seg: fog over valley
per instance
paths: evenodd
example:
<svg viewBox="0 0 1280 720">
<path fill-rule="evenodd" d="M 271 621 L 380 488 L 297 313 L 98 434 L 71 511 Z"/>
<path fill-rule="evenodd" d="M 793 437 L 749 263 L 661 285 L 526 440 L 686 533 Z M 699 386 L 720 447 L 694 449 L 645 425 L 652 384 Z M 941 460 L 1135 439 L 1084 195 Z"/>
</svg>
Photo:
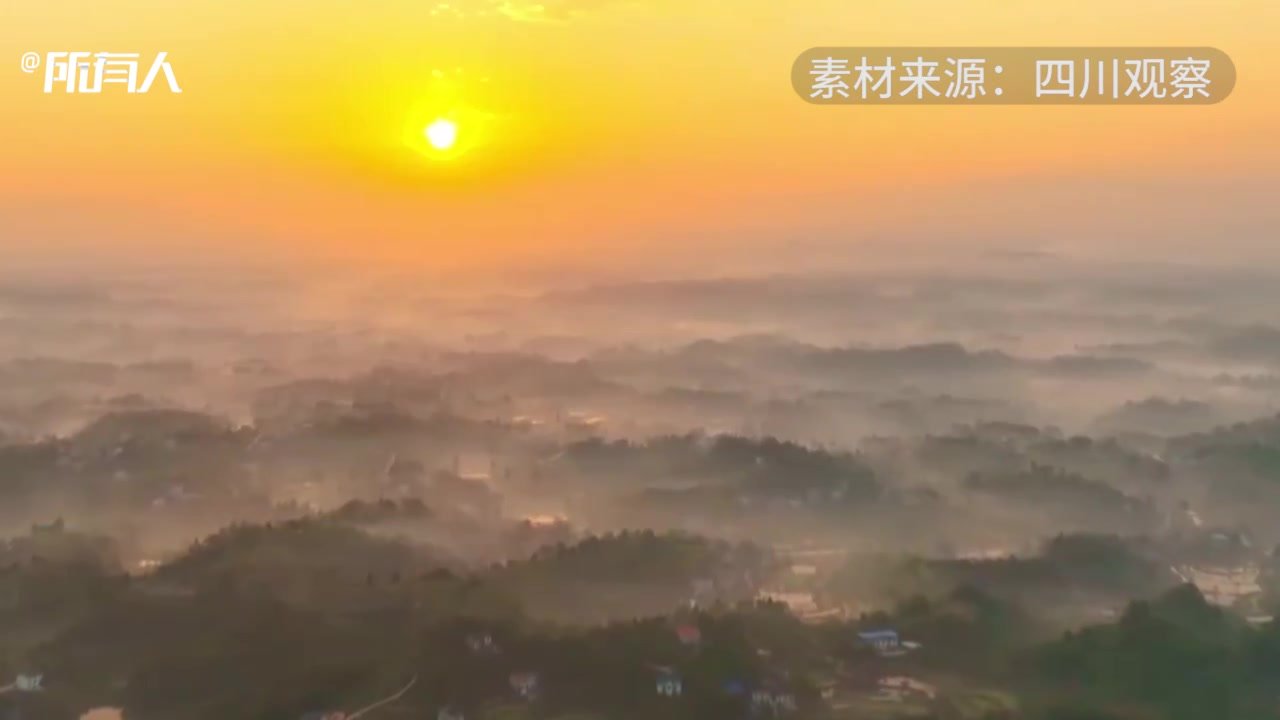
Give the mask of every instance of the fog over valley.
<svg viewBox="0 0 1280 720">
<path fill-rule="evenodd" d="M 0 275 L 0 686 L 0 717 L 59 720 L 116 707 L 129 720 L 227 718 L 741 718 L 1260 718 L 1276 706 L 1280 633 L 1272 617 L 1280 596 L 1280 380 L 1280 278 L 1266 270 L 1140 264 L 1097 266 L 1047 255 L 988 256 L 968 270 L 906 269 L 530 285 L 484 291 L 392 274 L 365 277 L 176 271 L 76 277 L 48 273 Z"/>
</svg>

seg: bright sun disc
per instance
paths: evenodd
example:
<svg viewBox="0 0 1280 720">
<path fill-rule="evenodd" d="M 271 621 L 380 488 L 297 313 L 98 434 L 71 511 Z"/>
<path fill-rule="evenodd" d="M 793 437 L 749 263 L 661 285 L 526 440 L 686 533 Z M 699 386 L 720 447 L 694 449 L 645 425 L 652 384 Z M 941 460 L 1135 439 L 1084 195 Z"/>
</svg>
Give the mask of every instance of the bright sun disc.
<svg viewBox="0 0 1280 720">
<path fill-rule="evenodd" d="M 443 151 L 453 147 L 457 138 L 457 125 L 452 121 L 442 118 L 434 121 L 425 128 L 424 133 L 428 142 L 433 148 Z"/>
</svg>

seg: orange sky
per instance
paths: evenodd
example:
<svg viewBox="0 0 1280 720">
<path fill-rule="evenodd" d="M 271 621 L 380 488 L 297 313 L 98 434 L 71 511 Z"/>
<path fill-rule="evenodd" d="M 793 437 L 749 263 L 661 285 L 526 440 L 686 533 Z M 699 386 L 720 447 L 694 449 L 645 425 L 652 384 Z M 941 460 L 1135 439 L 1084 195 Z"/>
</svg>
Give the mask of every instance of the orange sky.
<svg viewBox="0 0 1280 720">
<path fill-rule="evenodd" d="M 870 252 L 1017 248 L 1180 257 L 1269 254 L 1277 225 L 1280 95 L 1280 11 L 1272 0 L 1078 0 L 1072 3 L 938 0 L 641 1 L 397 0 L 373 3 L 224 0 L 81 2 L 45 0 L 0 8 L 0 168 L 0 241 L 9 257 L 359 259 L 390 260 L 437 268 L 535 264 L 608 265 L 641 263 L 686 272 L 831 265 Z M 1233 96 L 1220 105 L 1200 107 L 817 107 L 801 102 L 788 85 L 791 62 L 814 45 L 1213 45 L 1233 56 L 1240 77 Z M 20 72 L 23 51 L 169 51 L 183 94 L 44 95 L 40 76 Z M 469 151 L 444 162 L 404 142 L 435 114 L 460 108 Z"/>
</svg>

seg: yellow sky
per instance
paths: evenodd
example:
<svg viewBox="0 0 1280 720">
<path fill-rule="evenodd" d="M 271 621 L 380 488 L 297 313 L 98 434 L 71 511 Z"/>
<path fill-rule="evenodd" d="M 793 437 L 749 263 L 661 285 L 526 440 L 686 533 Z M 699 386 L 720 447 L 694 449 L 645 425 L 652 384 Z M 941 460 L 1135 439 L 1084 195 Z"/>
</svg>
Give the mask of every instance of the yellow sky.
<svg viewBox="0 0 1280 720">
<path fill-rule="evenodd" d="M 546 262 L 596 265 L 650 261 L 684 270 L 738 267 L 746 258 L 817 265 L 865 245 L 890 248 L 934 244 L 1149 252 L 1194 253 L 1216 238 L 1237 252 L 1268 251 L 1277 221 L 1280 97 L 1280 11 L 1272 0 L 1078 0 L 1068 3 L 1004 0 L 722 0 L 548 0 L 542 5 L 516 0 L 338 2 L 334 0 L 127 0 L 112 2 L 9 2 L 0 11 L 0 243 L 11 256 L 46 254 L 260 256 L 388 259 L 438 267 Z M 816 45 L 1212 45 L 1232 55 L 1240 76 L 1233 96 L 1220 105 L 1196 107 L 817 107 L 801 102 L 789 86 L 790 64 L 802 50 Z M 44 95 L 40 75 L 20 72 L 21 53 L 56 50 L 168 52 L 184 93 Z M 444 112 L 458 112 L 468 152 L 443 162 L 406 142 L 425 123 Z"/>
</svg>

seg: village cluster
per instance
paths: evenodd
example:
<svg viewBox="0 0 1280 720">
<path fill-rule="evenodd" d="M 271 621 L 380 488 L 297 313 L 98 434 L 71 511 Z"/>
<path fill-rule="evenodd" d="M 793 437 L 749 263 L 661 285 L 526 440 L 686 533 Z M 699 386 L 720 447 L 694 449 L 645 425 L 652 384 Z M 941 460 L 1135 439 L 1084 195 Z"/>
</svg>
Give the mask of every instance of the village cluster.
<svg viewBox="0 0 1280 720">
<path fill-rule="evenodd" d="M 931 701 L 937 697 L 937 689 L 932 685 L 907 675 L 886 672 L 877 675 L 871 684 L 853 682 L 843 683 L 836 679 L 823 682 L 820 688 L 822 700 L 835 708 L 846 702 L 851 693 L 874 702 L 900 703 L 910 700 Z M 719 689 L 724 695 L 744 699 L 750 718 L 764 719 L 788 717 L 799 710 L 797 695 L 790 687 L 785 673 L 754 683 L 741 679 L 727 679 Z M 545 690 L 543 674 L 534 669 L 523 668 L 512 670 L 507 676 L 508 696 L 494 699 L 495 704 L 512 701 L 529 704 L 538 702 Z M 882 658 L 897 658 L 921 647 L 918 643 L 901 640 L 897 632 L 891 629 L 874 629 L 859 633 L 859 642 Z M 655 695 L 678 702 L 686 692 L 685 678 L 677 667 L 655 664 L 650 666 Z M 466 650 L 471 656 L 501 663 L 505 651 L 491 632 L 474 632 L 465 637 Z M 673 631 L 680 644 L 693 654 L 703 647 L 704 639 L 698 624 L 687 622 L 675 625 Z M 309 711 L 299 720 L 354 720 L 358 713 L 349 714 L 339 710 Z M 446 702 L 436 712 L 436 720 L 467 720 L 468 714 L 458 704 Z M 759 650 L 766 657 L 769 651 Z"/>
</svg>

